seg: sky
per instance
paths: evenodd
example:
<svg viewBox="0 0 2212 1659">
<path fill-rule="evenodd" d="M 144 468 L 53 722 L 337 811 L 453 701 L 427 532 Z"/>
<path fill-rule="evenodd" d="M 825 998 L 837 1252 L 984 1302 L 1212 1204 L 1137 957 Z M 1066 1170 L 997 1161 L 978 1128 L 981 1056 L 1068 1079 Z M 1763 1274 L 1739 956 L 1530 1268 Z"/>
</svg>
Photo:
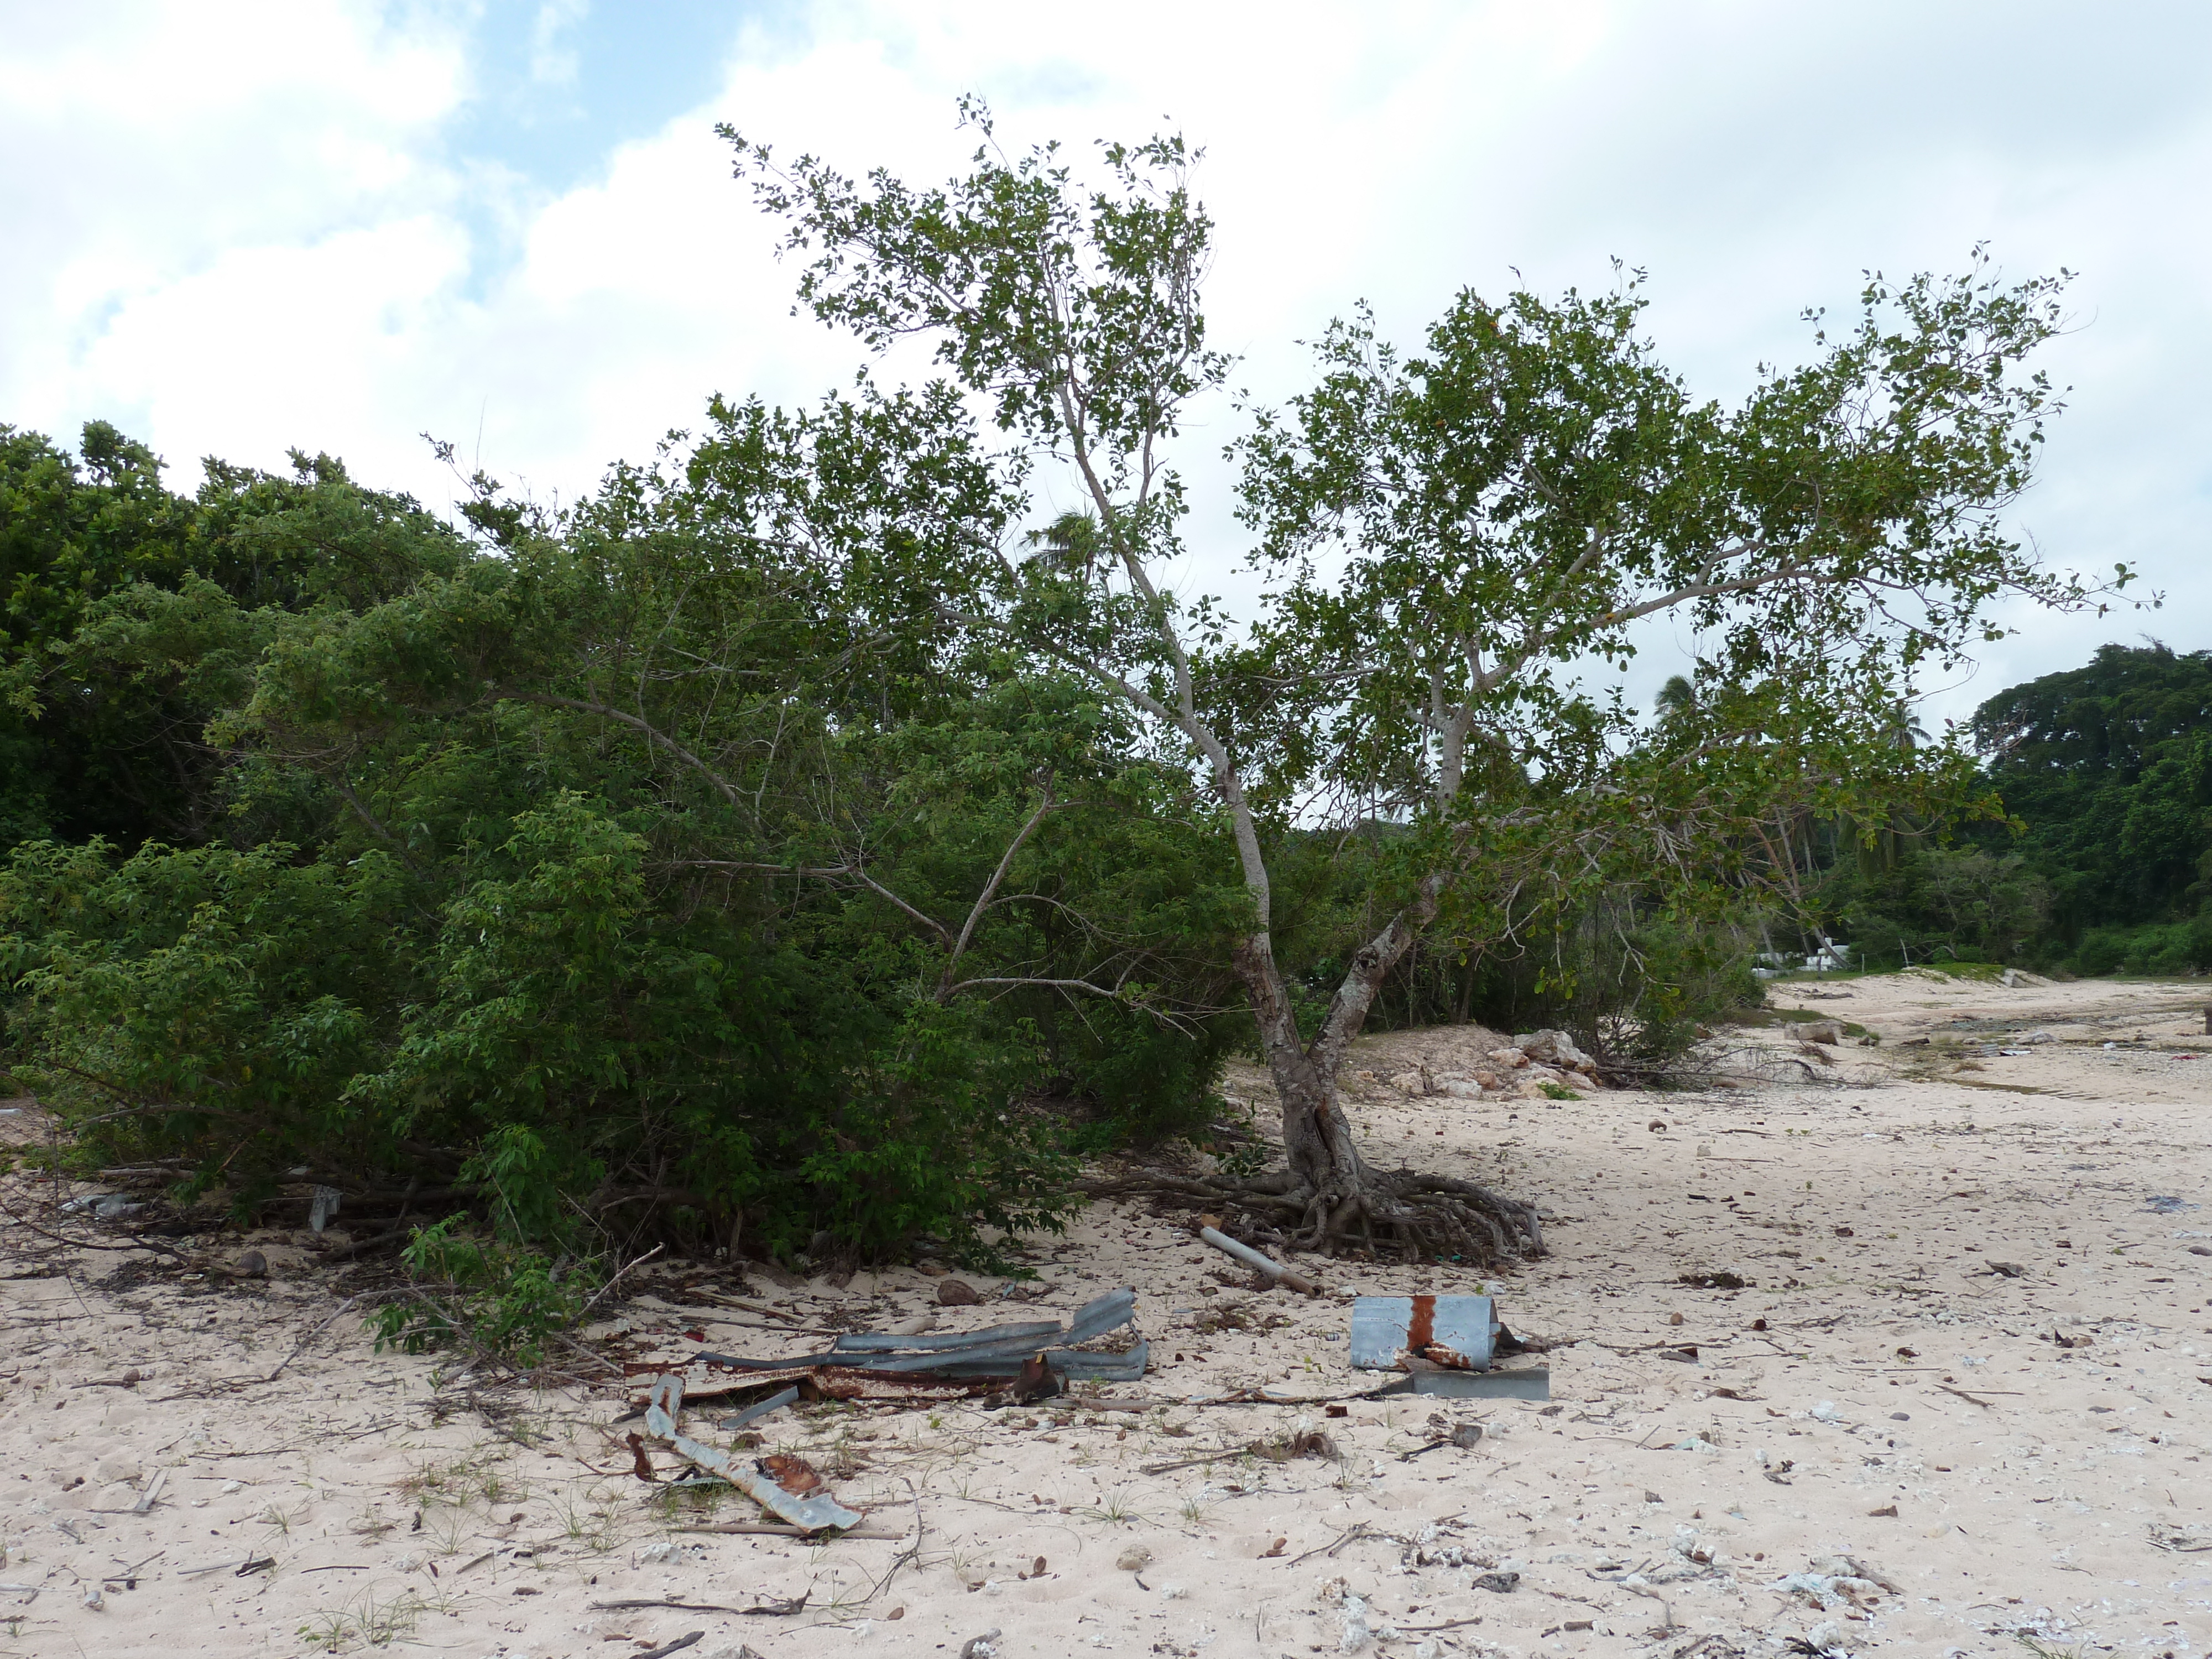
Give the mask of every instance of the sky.
<svg viewBox="0 0 2212 1659">
<path fill-rule="evenodd" d="M 1006 5 L 998 0 L 712 3 L 688 0 L 485 0 L 477 4 L 0 0 L 0 421 L 74 440 L 97 416 L 150 442 L 187 489 L 205 455 L 276 469 L 291 447 L 341 454 L 360 478 L 446 507 L 456 491 L 422 434 L 544 501 L 574 500 L 618 459 L 642 459 L 717 392 L 799 403 L 848 380 L 861 358 L 849 342 L 791 313 L 792 280 L 712 130 L 722 119 L 779 149 L 933 181 L 957 171 L 975 141 L 956 127 L 956 98 L 981 93 L 1008 147 L 1181 131 L 1207 152 L 1197 183 L 1218 224 L 1210 338 L 1242 358 L 1237 380 L 1267 400 L 1296 392 L 1310 361 L 1299 343 L 1362 300 L 1407 343 L 1462 289 L 1603 288 L 1616 258 L 1650 272 L 1650 332 L 1697 392 L 1727 398 L 1811 350 L 1805 307 L 1850 308 L 1867 271 L 1957 270 L 1983 242 L 2009 276 L 2071 269 L 2073 326 L 2043 360 L 2069 397 L 2014 526 L 2060 568 L 2138 567 L 2163 609 L 2095 618 L 2019 611 L 1974 671 L 1930 686 L 1923 717 L 1960 717 L 2003 685 L 2077 664 L 2107 640 L 2212 645 L 2212 27 L 2202 3 L 1520 0 L 1516 3 Z M 1187 462 L 1197 498 L 1183 590 L 1247 593 L 1219 447 L 1237 429 L 1226 401 L 1199 413 Z M 1661 631 L 1634 678 L 1673 672 L 1687 642 Z"/>
</svg>

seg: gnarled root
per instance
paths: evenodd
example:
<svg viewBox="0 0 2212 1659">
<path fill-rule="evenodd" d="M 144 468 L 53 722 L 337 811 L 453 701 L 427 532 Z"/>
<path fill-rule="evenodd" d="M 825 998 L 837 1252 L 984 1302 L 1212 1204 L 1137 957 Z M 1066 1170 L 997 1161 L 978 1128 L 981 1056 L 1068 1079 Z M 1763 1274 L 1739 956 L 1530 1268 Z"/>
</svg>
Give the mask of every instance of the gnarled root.
<svg viewBox="0 0 2212 1659">
<path fill-rule="evenodd" d="M 1085 1182 L 1082 1188 L 1092 1197 L 1146 1197 L 1175 1205 L 1246 1215 L 1261 1231 L 1297 1248 L 1337 1255 L 1357 1249 L 1408 1260 L 1449 1258 L 1479 1266 L 1541 1255 L 1546 1249 L 1535 1208 L 1470 1182 L 1408 1170 L 1384 1171 L 1364 1168 L 1350 1192 L 1319 1191 L 1284 1170 L 1251 1178 L 1154 1173 Z"/>
</svg>

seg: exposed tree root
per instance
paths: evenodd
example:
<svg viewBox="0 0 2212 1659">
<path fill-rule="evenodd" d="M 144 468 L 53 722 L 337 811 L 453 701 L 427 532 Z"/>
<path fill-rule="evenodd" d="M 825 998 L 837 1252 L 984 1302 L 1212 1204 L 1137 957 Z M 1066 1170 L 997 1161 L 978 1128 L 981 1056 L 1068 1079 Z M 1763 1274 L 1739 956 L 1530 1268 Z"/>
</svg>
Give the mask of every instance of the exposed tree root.
<svg viewBox="0 0 2212 1659">
<path fill-rule="evenodd" d="M 1349 1193 L 1318 1192 L 1286 1170 L 1247 1178 L 1153 1171 L 1080 1183 L 1091 1197 L 1142 1197 L 1169 1204 L 1249 1218 L 1255 1231 L 1293 1247 L 1335 1255 L 1354 1252 L 1410 1260 L 1447 1258 L 1483 1266 L 1541 1255 L 1546 1250 L 1535 1207 L 1499 1194 L 1474 1182 L 1408 1170 L 1392 1171 L 1362 1169 L 1357 1188 Z"/>
</svg>

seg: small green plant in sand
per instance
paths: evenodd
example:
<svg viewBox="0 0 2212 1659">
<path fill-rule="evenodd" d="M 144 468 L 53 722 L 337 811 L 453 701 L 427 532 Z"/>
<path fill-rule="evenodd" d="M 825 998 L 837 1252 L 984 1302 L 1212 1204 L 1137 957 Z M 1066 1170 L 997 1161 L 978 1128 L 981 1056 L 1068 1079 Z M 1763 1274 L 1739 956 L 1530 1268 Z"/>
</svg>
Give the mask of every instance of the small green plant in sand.
<svg viewBox="0 0 2212 1659">
<path fill-rule="evenodd" d="M 542 1364 L 551 1337 L 572 1326 L 583 1313 L 594 1275 L 574 1261 L 557 1261 L 505 1240 L 483 1238 L 466 1230 L 466 1218 L 455 1216 L 417 1231 L 401 1255 L 415 1280 L 411 1296 L 386 1304 L 374 1316 L 377 1349 L 396 1348 L 410 1354 L 461 1342 L 526 1370 Z"/>
<path fill-rule="evenodd" d="M 410 1590 L 392 1598 L 380 1599 L 373 1592 L 366 1592 L 340 1609 L 321 1614 L 298 1627 L 296 1632 L 309 1647 L 332 1653 L 356 1643 L 380 1648 L 413 1632 L 425 1604 Z"/>
<path fill-rule="evenodd" d="M 1118 1489 L 1103 1498 L 1098 1504 L 1088 1506 L 1079 1512 L 1086 1517 L 1115 1525 L 1129 1525 L 1143 1520 L 1145 1516 L 1130 1504 L 1126 1491 Z"/>
</svg>

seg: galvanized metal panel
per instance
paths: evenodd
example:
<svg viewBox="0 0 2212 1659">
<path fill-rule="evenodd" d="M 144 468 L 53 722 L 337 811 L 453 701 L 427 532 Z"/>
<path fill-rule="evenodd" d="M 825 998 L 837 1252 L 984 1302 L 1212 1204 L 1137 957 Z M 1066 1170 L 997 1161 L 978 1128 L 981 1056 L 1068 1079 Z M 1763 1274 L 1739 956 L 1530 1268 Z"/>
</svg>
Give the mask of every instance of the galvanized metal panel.
<svg viewBox="0 0 2212 1659">
<path fill-rule="evenodd" d="M 1535 1367 L 1482 1371 L 1440 1370 L 1415 1373 L 1390 1386 L 1385 1392 L 1454 1398 L 1505 1398 L 1548 1401 L 1550 1398 L 1548 1368 Z"/>
<path fill-rule="evenodd" d="M 1475 1295 L 1421 1295 L 1408 1297 L 1360 1297 L 1354 1299 L 1351 1322 L 1351 1363 L 1358 1369 L 1404 1370 L 1407 1353 L 1454 1369 L 1487 1370 L 1491 1364 L 1495 1323 L 1492 1297 Z"/>
<path fill-rule="evenodd" d="M 751 1460 L 693 1440 L 680 1432 L 679 1423 L 684 1395 L 684 1379 L 669 1374 L 656 1380 L 649 1393 L 646 1416 L 647 1430 L 699 1468 L 726 1479 L 784 1520 L 809 1532 L 855 1527 L 866 1517 L 840 1504 L 825 1488 L 803 1498 L 790 1493 L 756 1467 Z"/>
</svg>

